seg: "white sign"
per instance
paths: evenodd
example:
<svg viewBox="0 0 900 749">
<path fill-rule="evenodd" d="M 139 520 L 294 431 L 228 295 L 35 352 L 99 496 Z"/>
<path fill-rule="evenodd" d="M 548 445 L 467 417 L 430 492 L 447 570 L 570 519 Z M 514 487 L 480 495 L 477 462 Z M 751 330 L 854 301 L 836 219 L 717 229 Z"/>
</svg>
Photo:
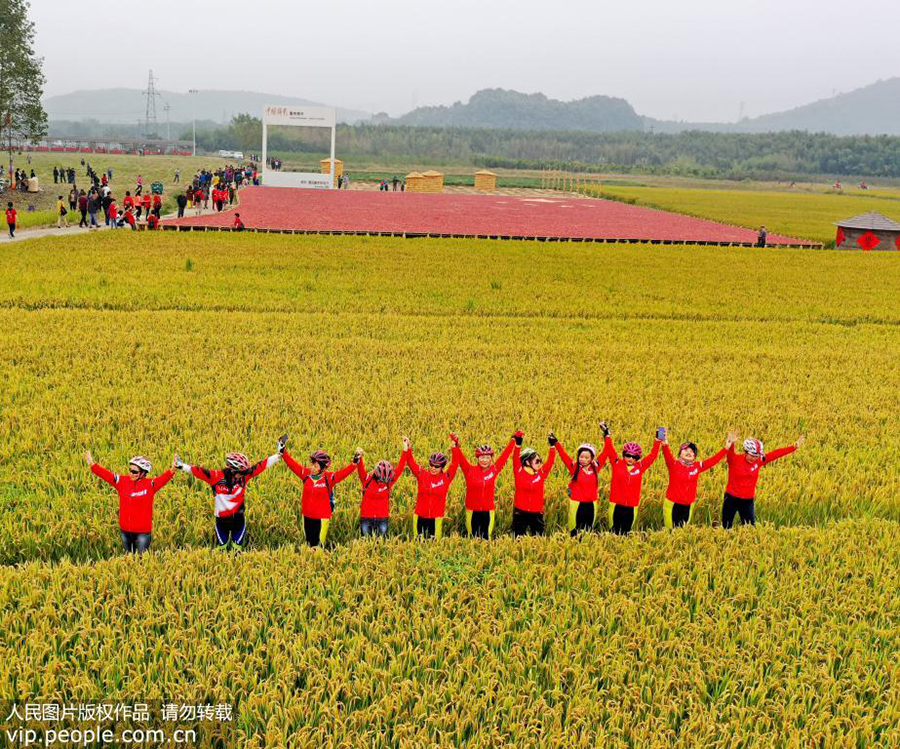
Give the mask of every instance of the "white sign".
<svg viewBox="0 0 900 749">
<path fill-rule="evenodd" d="M 333 187 L 333 180 L 330 174 L 291 172 L 285 172 L 268 170 L 264 172 L 262 184 L 265 186 L 330 189 Z"/>
<path fill-rule="evenodd" d="M 335 127 L 336 119 L 336 112 L 333 108 L 273 105 L 265 107 L 263 121 L 266 125 L 281 126 L 324 127 L 331 128 Z"/>
</svg>

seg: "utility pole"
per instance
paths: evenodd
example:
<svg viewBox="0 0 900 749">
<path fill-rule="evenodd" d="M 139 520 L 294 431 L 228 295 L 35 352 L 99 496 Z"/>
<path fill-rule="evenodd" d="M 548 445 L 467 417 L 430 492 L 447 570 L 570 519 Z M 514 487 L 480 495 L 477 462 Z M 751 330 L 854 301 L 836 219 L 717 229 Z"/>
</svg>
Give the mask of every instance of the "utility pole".
<svg viewBox="0 0 900 749">
<path fill-rule="evenodd" d="M 170 133 L 170 114 L 169 116 L 170 109 L 170 105 L 167 101 L 164 107 L 166 113 L 167 137 L 166 139 L 169 141 L 171 140 Z"/>
<path fill-rule="evenodd" d="M 189 89 L 188 94 L 191 95 L 192 123 L 192 140 L 193 142 L 192 155 L 196 157 L 196 138 L 195 115 L 194 95 L 199 93 L 199 89 Z"/>
</svg>

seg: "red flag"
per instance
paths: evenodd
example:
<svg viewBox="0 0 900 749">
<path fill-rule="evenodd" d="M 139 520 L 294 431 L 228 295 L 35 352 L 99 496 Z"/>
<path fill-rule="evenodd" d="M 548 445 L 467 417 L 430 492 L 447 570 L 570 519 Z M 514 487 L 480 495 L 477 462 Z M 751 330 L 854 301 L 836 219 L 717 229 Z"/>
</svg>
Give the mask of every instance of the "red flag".
<svg viewBox="0 0 900 749">
<path fill-rule="evenodd" d="M 880 239 L 875 234 L 870 231 L 863 234 L 857 241 L 857 244 L 865 251 L 870 251 L 880 244 Z"/>
</svg>

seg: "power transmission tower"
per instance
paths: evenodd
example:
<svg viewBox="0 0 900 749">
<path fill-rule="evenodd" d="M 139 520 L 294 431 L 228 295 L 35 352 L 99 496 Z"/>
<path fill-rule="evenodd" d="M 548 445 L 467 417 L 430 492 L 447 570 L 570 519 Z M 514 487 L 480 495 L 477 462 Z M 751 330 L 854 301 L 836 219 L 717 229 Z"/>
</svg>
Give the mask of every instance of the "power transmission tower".
<svg viewBox="0 0 900 749">
<path fill-rule="evenodd" d="M 158 137 L 158 129 L 156 109 L 156 98 L 160 96 L 155 87 L 155 81 L 152 70 L 149 71 L 148 87 L 144 94 L 147 99 L 146 104 L 145 124 L 146 128 L 145 136 L 149 137 Z"/>
</svg>

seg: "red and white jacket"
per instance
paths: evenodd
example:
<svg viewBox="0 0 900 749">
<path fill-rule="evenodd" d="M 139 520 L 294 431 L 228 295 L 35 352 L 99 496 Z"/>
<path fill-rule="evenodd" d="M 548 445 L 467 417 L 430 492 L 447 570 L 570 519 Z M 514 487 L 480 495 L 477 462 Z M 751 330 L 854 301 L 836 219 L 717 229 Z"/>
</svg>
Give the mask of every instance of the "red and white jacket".
<svg viewBox="0 0 900 749">
<path fill-rule="evenodd" d="M 651 452 L 633 465 L 629 467 L 625 460 L 619 458 L 610 437 L 606 437 L 604 451 L 612 466 L 612 474 L 609 501 L 616 504 L 628 507 L 638 507 L 640 502 L 643 476 L 657 458 L 661 442 L 655 439 Z"/>
<path fill-rule="evenodd" d="M 520 460 L 520 447 L 516 444 L 512 456 L 512 465 L 515 487 L 514 508 L 528 512 L 536 512 L 543 513 L 545 504 L 544 489 L 545 482 L 554 465 L 556 452 L 554 445 L 549 451 L 547 460 L 537 472 L 532 472 L 523 467 Z"/>
<path fill-rule="evenodd" d="M 734 497 L 744 499 L 754 499 L 760 469 L 770 464 L 776 460 L 795 451 L 796 447 L 792 445 L 768 452 L 759 460 L 749 463 L 744 455 L 738 455 L 732 445 L 727 454 L 728 470 L 728 478 L 726 492 Z"/>
<path fill-rule="evenodd" d="M 495 509 L 495 491 L 496 481 L 511 454 L 515 443 L 511 439 L 496 462 L 485 469 L 476 463 L 475 465 L 469 463 L 459 447 L 452 447 L 453 460 L 458 463 L 466 481 L 466 489 L 465 506 L 468 511 L 490 511 Z"/>
<path fill-rule="evenodd" d="M 358 473 L 363 489 L 363 493 L 360 510 L 360 518 L 389 518 L 389 505 L 390 491 L 400 477 L 406 465 L 406 452 L 404 452 L 396 465 L 393 481 L 387 484 L 377 482 L 371 474 L 366 473 L 362 457 L 357 464 Z"/>
<path fill-rule="evenodd" d="M 719 463 L 725 457 L 726 451 L 724 447 L 712 456 L 704 460 L 697 460 L 688 465 L 675 458 L 667 444 L 662 444 L 662 450 L 669 474 L 669 482 L 666 493 L 666 498 L 677 504 L 689 505 L 695 503 L 699 476 Z"/>
<path fill-rule="evenodd" d="M 421 518 L 434 519 L 444 517 L 446 509 L 446 501 L 449 490 L 458 469 L 458 462 L 454 459 L 447 470 L 435 475 L 426 469 L 422 469 L 417 465 L 410 449 L 404 453 L 407 465 L 417 481 L 417 497 L 415 509 L 415 514 Z"/>
<path fill-rule="evenodd" d="M 152 518 L 155 493 L 162 489 L 172 479 L 173 473 L 170 469 L 156 478 L 145 478 L 134 481 L 131 477 L 114 474 L 94 462 L 90 468 L 93 473 L 116 490 L 119 497 L 119 526 L 122 531 L 137 533 L 152 533 Z"/>
<path fill-rule="evenodd" d="M 285 462 L 292 472 L 300 478 L 303 484 L 301 503 L 301 512 L 304 517 L 311 519 L 330 519 L 333 512 L 332 507 L 333 487 L 348 477 L 356 468 L 355 464 L 351 463 L 339 471 L 335 472 L 326 471 L 313 476 L 311 469 L 299 463 L 286 451 L 282 454 Z"/>
<path fill-rule="evenodd" d="M 198 466 L 184 465 L 182 470 L 211 486 L 215 501 L 214 510 L 216 517 L 229 517 L 244 511 L 245 489 L 248 482 L 279 461 L 281 456 L 275 454 L 253 465 L 246 474 L 231 474 L 233 482 L 229 483 L 224 470 L 209 470 Z"/>
<path fill-rule="evenodd" d="M 569 497 L 574 501 L 583 502 L 594 502 L 598 500 L 599 494 L 599 473 L 609 458 L 604 450 L 598 459 L 594 459 L 587 467 L 583 467 L 571 458 L 564 449 L 561 443 L 557 442 L 556 447 L 560 457 L 572 478 L 568 486 Z"/>
</svg>

